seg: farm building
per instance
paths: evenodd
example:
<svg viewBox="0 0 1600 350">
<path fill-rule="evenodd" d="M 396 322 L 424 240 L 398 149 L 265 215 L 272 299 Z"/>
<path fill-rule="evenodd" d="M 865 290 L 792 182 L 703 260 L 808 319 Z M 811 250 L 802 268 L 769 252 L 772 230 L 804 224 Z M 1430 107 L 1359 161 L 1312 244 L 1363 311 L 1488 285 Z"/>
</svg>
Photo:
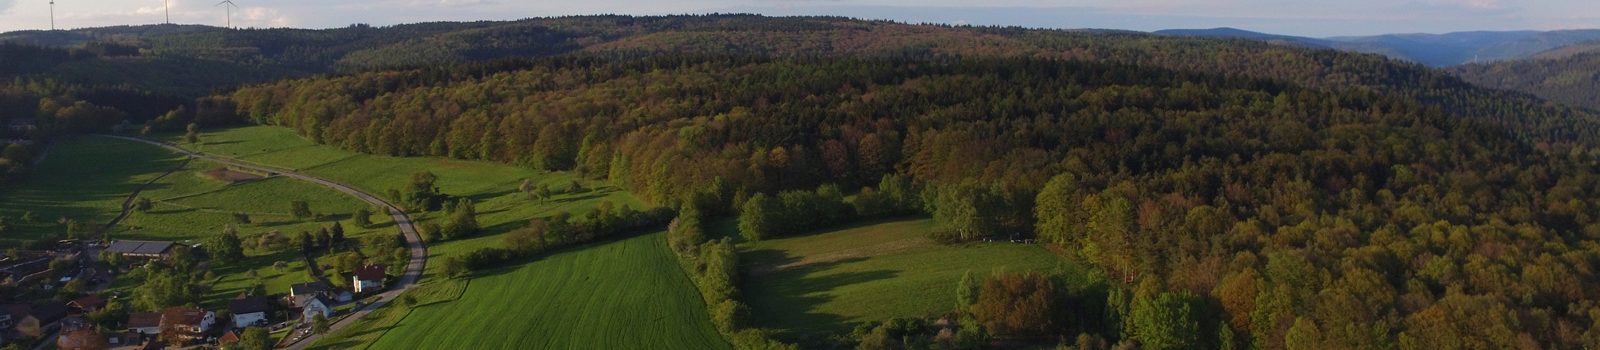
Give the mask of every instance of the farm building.
<svg viewBox="0 0 1600 350">
<path fill-rule="evenodd" d="M 148 241 L 118 240 L 112 242 L 110 246 L 105 249 L 105 251 L 121 255 L 125 257 L 146 258 L 164 258 L 170 255 L 175 243 L 168 241 Z"/>
</svg>

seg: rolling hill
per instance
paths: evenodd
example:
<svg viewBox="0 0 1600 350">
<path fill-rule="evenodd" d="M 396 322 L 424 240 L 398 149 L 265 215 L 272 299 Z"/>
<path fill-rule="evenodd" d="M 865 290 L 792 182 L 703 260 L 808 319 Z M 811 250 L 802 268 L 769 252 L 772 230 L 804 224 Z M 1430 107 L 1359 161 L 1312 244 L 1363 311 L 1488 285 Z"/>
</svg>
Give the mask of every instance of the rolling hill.
<svg viewBox="0 0 1600 350">
<path fill-rule="evenodd" d="M 1465 80 L 1482 86 L 1524 92 L 1552 101 L 1572 106 L 1600 110 L 1600 52 L 1595 51 L 1594 44 L 1589 44 L 1546 52 L 1536 58 L 1484 64 L 1457 66 L 1448 70 Z"/>
<path fill-rule="evenodd" d="M 1576 44 L 1600 39 L 1600 30 L 1524 31 L 1507 31 L 1503 32 L 1485 31 L 1459 32 L 1440 34 L 1397 34 L 1320 38 L 1300 37 L 1262 33 L 1230 28 L 1186 29 L 1164 30 L 1154 33 L 1164 35 L 1245 39 L 1382 55 L 1435 67 L 1444 67 L 1479 62 L 1490 62 L 1512 60 L 1536 56 L 1546 51 Z"/>
</svg>

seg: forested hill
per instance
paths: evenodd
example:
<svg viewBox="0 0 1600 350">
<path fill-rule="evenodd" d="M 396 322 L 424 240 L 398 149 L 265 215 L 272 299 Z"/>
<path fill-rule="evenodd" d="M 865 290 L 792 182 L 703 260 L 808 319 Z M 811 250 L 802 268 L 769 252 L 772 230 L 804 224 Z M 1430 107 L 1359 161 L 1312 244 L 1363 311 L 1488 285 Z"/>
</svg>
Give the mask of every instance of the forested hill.
<svg viewBox="0 0 1600 350">
<path fill-rule="evenodd" d="M 663 55 L 646 58 L 554 58 L 521 63 L 357 74 L 331 78 L 288 81 L 241 89 L 227 97 L 256 122 L 289 126 L 322 142 L 365 152 L 486 159 L 609 178 L 656 204 L 695 202 L 722 213 L 754 193 L 771 193 L 833 183 L 847 189 L 913 183 L 924 188 L 922 202 L 945 230 L 964 232 L 1029 232 L 1133 285 L 1059 312 L 1066 320 L 1042 331 L 1052 339 L 1088 332 L 1131 338 L 1169 330 L 1181 343 L 1206 348 L 1251 344 L 1259 348 L 1393 348 L 1401 345 L 1457 343 L 1466 348 L 1510 348 L 1523 341 L 1569 347 L 1600 336 L 1597 266 L 1600 226 L 1589 212 L 1600 203 L 1593 159 L 1541 152 L 1486 120 L 1467 118 L 1412 98 L 1348 89 L 1331 90 L 1244 76 L 1045 58 L 767 58 Z M 1158 294 L 1177 315 L 1148 324 L 1136 313 Z M 813 210 L 787 204 L 804 193 L 786 192 L 783 211 Z"/>
<path fill-rule="evenodd" d="M 786 231 L 812 230 L 830 209 L 811 205 L 850 193 L 885 215 L 931 212 L 942 240 L 963 241 L 998 232 L 1032 235 L 1116 278 L 1100 296 L 1074 288 L 1063 309 L 1045 311 L 1055 321 L 1034 324 L 1001 339 L 1067 339 L 1083 332 L 1139 341 L 1149 349 L 1232 348 L 1575 348 L 1600 344 L 1600 231 L 1595 116 L 1519 94 L 1477 88 L 1443 72 L 1374 56 L 1243 41 L 1007 28 L 924 26 L 830 18 L 733 16 L 583 17 L 322 30 L 189 31 L 127 38 L 118 45 L 138 48 L 139 57 L 205 60 L 316 76 L 254 84 L 208 96 L 147 124 L 155 129 L 245 121 L 289 127 L 319 142 L 369 153 L 491 160 L 612 180 L 655 205 L 693 204 L 709 213 L 776 213 Z M 47 122 L 90 132 L 122 120 L 115 114 L 50 95 L 35 111 Z M 25 80 L 26 91 L 51 91 L 48 84 Z"/>
<path fill-rule="evenodd" d="M 1449 70 L 1466 80 L 1482 86 L 1525 92 L 1568 105 L 1600 110 L 1600 51 L 1595 51 L 1592 44 L 1562 52 L 1554 52 L 1546 56 L 1531 59 L 1454 67 Z"/>
<path fill-rule="evenodd" d="M 177 96 L 190 96 L 196 91 L 228 89 L 239 84 L 320 73 L 373 71 L 403 67 L 564 55 L 600 55 L 612 57 L 637 57 L 667 54 L 703 54 L 766 57 L 1023 57 L 1131 64 L 1181 71 L 1199 71 L 1283 81 L 1306 87 L 1405 96 L 1465 117 L 1494 121 L 1524 139 L 1556 145 L 1597 145 L 1595 115 L 1551 106 L 1528 96 L 1475 88 L 1441 72 L 1372 55 L 1350 54 L 1237 40 L 1167 37 L 1146 34 L 916 25 L 826 17 L 775 18 L 749 15 L 711 15 L 655 17 L 600 16 L 533 19 L 509 22 L 427 23 L 377 28 L 362 26 L 322 30 L 277 29 L 233 30 L 171 26 L 164 30 L 136 27 L 81 30 L 67 34 L 51 32 L 8 33 L 11 41 L 65 44 L 91 42 L 114 48 L 132 48 L 137 56 L 72 61 L 38 74 L 66 82 L 98 86 L 114 85 Z"/>
</svg>

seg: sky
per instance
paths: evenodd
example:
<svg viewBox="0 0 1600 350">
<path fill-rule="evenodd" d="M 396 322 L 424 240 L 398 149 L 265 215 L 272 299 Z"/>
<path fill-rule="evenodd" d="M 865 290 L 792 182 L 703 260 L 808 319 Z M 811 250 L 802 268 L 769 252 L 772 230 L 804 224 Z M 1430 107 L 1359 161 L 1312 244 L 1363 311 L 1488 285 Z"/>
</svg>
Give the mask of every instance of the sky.
<svg viewBox="0 0 1600 350">
<path fill-rule="evenodd" d="M 687 0 L 667 1 L 635 0 L 234 0 L 233 23 L 239 27 L 333 28 L 358 23 L 385 25 L 429 21 L 508 20 L 532 17 L 595 14 L 661 15 L 695 13 L 754 13 L 778 16 L 825 15 L 894 20 L 904 22 L 1019 26 L 1045 28 L 1096 28 L 1150 31 L 1159 29 L 1233 27 L 1266 32 L 1317 37 L 1395 33 L 1438 33 L 1475 30 L 1543 30 L 1600 28 L 1600 1 L 1592 0 L 921 0 Z M 58 28 L 153 24 L 166 21 L 162 0 L 56 0 L 55 19 Z M 50 28 L 50 0 L 0 0 L 0 31 Z M 228 17 L 223 7 L 216 6 L 216 0 L 168 0 L 173 23 L 223 26 Z"/>
</svg>

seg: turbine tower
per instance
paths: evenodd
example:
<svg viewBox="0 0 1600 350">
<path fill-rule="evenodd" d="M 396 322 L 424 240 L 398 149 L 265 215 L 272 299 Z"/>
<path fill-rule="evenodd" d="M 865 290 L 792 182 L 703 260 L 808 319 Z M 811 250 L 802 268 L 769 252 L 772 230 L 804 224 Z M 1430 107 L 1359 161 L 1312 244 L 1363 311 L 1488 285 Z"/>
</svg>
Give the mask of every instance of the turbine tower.
<svg viewBox="0 0 1600 350">
<path fill-rule="evenodd" d="M 164 4 L 164 8 L 166 19 L 166 24 L 171 24 L 170 13 L 170 0 L 163 0 Z"/>
<path fill-rule="evenodd" d="M 227 28 L 232 29 L 234 28 L 231 24 L 231 10 L 238 7 L 233 1 L 229 0 L 224 0 L 220 2 L 215 6 L 223 6 L 227 11 Z"/>
<path fill-rule="evenodd" d="M 56 28 L 54 16 L 54 10 L 55 2 L 56 1 L 52 0 L 49 2 L 50 8 L 50 21 L 51 29 L 52 31 L 56 30 Z"/>
</svg>

